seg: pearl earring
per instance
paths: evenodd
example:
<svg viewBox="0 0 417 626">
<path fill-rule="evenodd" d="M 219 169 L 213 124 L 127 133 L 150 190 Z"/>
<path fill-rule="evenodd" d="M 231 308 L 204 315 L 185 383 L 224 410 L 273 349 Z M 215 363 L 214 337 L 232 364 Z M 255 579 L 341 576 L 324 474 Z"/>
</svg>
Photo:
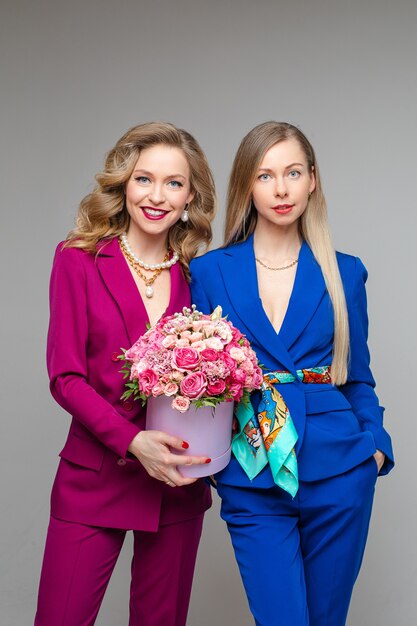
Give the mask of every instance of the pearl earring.
<svg viewBox="0 0 417 626">
<path fill-rule="evenodd" d="M 182 222 L 187 223 L 189 219 L 188 206 L 189 205 L 186 205 L 181 215 L 181 218 L 180 218 Z"/>
</svg>

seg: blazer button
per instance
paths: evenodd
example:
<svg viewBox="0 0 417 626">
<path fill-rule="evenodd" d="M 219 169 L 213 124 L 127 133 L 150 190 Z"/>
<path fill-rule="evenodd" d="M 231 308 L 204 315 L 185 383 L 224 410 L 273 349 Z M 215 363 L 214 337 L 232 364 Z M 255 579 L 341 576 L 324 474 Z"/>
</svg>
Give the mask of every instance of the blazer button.
<svg viewBox="0 0 417 626">
<path fill-rule="evenodd" d="M 113 352 L 111 356 L 111 360 L 114 362 L 118 362 L 119 361 L 118 356 L 118 352 Z"/>
<path fill-rule="evenodd" d="M 125 411 L 131 411 L 133 408 L 133 402 L 129 400 L 127 400 L 123 402 L 122 406 Z"/>
<path fill-rule="evenodd" d="M 126 464 L 126 460 L 122 458 L 120 458 L 117 460 L 117 464 L 120 466 L 125 466 Z"/>
</svg>

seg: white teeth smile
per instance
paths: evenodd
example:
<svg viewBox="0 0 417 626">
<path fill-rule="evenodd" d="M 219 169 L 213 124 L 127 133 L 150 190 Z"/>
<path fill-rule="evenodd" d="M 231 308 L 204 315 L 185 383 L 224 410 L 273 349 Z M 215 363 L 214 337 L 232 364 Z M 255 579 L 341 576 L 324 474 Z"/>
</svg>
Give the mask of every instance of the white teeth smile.
<svg viewBox="0 0 417 626">
<path fill-rule="evenodd" d="M 147 208 L 146 207 L 145 212 L 152 216 L 160 216 L 165 214 L 166 212 L 166 211 Z"/>
<path fill-rule="evenodd" d="M 166 211 L 162 211 L 157 209 L 150 209 L 146 208 L 145 210 L 144 208 L 145 213 L 149 213 L 148 214 L 153 216 L 154 217 L 160 217 L 161 215 L 165 215 Z"/>
</svg>

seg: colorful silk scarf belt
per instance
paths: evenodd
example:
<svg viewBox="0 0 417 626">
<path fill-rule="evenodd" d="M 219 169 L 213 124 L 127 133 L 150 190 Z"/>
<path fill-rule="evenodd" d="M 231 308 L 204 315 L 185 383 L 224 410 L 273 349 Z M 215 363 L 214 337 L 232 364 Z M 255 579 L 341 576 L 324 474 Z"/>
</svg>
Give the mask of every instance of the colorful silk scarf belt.
<svg viewBox="0 0 417 626">
<path fill-rule="evenodd" d="M 274 385 L 294 382 L 296 377 L 288 371 L 275 371 L 264 374 L 261 390 L 262 395 L 256 416 L 251 403 L 238 403 L 235 413 L 240 426 L 240 432 L 233 437 L 232 450 L 235 456 L 251 481 L 269 463 L 275 484 L 282 488 L 294 497 L 298 490 L 298 477 L 297 460 L 294 448 L 298 435 L 288 408 L 283 397 Z M 330 366 L 296 370 L 297 377 L 302 383 L 310 383 L 331 384 Z"/>
</svg>

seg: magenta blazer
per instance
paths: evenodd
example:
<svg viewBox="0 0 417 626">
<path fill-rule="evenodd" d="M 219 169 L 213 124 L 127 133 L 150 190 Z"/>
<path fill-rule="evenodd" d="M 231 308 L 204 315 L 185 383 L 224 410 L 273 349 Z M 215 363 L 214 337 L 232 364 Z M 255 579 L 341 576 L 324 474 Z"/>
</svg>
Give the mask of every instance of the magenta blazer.
<svg viewBox="0 0 417 626">
<path fill-rule="evenodd" d="M 51 514 L 60 519 L 91 525 L 114 528 L 155 531 L 159 524 L 180 521 L 199 515 L 212 505 L 209 489 L 202 479 L 187 487 L 172 488 L 150 477 L 140 463 L 127 453 L 128 446 L 137 433 L 145 427 L 145 411 L 138 402 L 119 400 L 125 388 L 120 372 L 121 363 L 117 358 L 123 348 L 128 348 L 146 331 L 147 313 L 132 275 L 119 247 L 118 241 L 115 237 L 100 247 L 97 257 L 76 248 L 64 248 L 59 244 L 55 253 L 50 286 L 50 321 L 47 349 L 47 360 L 51 393 L 55 399 L 72 417 L 68 438 L 63 449 L 51 496 Z M 189 288 L 178 263 L 171 268 L 171 294 L 166 314 L 172 314 L 190 304 Z"/>
</svg>

